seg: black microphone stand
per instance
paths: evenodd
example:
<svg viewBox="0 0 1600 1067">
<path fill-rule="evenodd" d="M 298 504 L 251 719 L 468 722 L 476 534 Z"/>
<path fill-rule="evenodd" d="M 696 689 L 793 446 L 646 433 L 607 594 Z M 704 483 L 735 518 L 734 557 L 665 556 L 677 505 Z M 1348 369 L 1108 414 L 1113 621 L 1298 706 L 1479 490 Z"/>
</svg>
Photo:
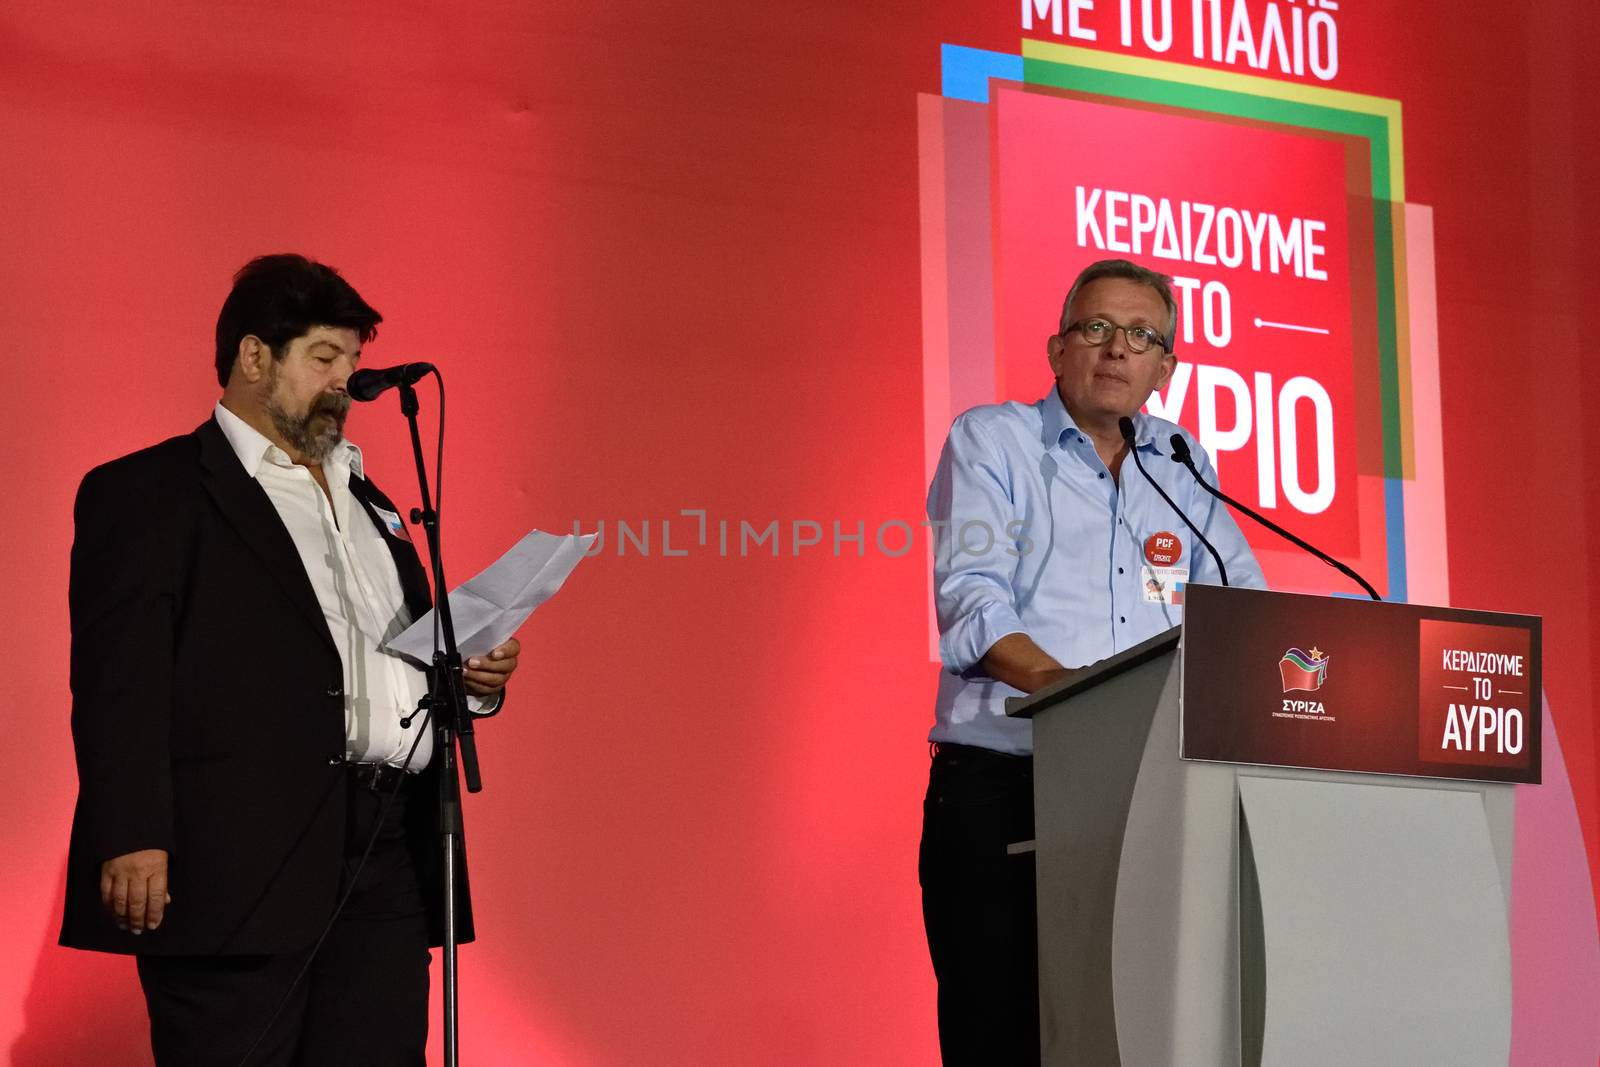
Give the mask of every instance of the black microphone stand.
<svg viewBox="0 0 1600 1067">
<path fill-rule="evenodd" d="M 1201 531 L 1177 505 L 1160 485 L 1149 473 L 1139 458 L 1134 425 L 1131 418 L 1125 416 L 1119 419 L 1119 430 L 1139 471 L 1160 496 L 1179 517 L 1210 554 L 1219 572 L 1222 586 L 1229 586 L 1226 568 L 1218 552 Z"/>
<path fill-rule="evenodd" d="M 435 645 L 429 695 L 425 700 L 435 737 L 435 757 L 440 759 L 440 839 L 443 861 L 444 905 L 444 982 L 443 999 L 445 1064 L 449 1067 L 457 1067 L 459 1061 L 456 902 L 458 874 L 457 851 L 462 838 L 463 824 L 456 746 L 460 744 L 460 761 L 470 793 L 482 790 L 471 716 L 467 708 L 462 659 L 456 641 L 442 561 L 437 513 L 432 506 L 417 421 L 419 403 L 413 385 L 402 382 L 399 387 L 402 413 L 407 417 L 420 491 L 421 507 L 411 510 L 411 521 L 422 525 L 426 536 L 433 580 L 435 604 L 443 646 Z"/>
<path fill-rule="evenodd" d="M 1225 504 L 1241 512 L 1268 529 L 1291 542 L 1346 575 L 1362 587 L 1372 600 L 1378 601 L 1382 599 L 1374 587 L 1350 567 L 1319 549 L 1208 483 L 1199 473 L 1187 444 L 1180 435 L 1174 434 L 1171 441 L 1174 461 L 1184 465 L 1202 489 Z"/>
</svg>

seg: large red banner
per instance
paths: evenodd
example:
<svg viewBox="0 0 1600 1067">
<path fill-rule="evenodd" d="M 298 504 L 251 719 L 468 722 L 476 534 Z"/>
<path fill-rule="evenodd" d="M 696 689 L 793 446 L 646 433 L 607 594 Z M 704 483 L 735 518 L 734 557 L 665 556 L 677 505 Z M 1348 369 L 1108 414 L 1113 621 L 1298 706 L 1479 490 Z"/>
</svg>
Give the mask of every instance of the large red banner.
<svg viewBox="0 0 1600 1067">
<path fill-rule="evenodd" d="M 1353 314 L 1345 147 L 1331 139 L 1002 87 L 995 92 L 995 317 L 1001 395 L 1030 400 L 1042 391 L 1045 341 L 1061 313 L 1062 283 L 1093 260 L 1122 256 L 1172 275 L 1179 304 L 1178 365 L 1168 388 L 1150 400 L 1148 410 L 1193 429 L 1214 460 L 1223 487 L 1341 557 L 1360 557 L 1356 441 L 1359 425 L 1353 370 L 1355 348 L 1369 346 L 1374 324 Z M 1270 534 L 1250 528 L 1246 536 L 1267 549 L 1281 547 Z"/>
</svg>

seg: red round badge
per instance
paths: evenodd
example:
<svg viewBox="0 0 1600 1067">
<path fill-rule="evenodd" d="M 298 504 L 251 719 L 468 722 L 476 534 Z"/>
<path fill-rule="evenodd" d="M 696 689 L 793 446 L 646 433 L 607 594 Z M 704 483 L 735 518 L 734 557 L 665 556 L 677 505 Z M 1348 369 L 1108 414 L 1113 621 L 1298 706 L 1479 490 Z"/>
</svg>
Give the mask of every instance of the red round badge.
<svg viewBox="0 0 1600 1067">
<path fill-rule="evenodd" d="M 1145 541 L 1144 550 L 1146 561 L 1153 566 L 1172 566 L 1181 557 L 1183 549 L 1181 541 L 1176 534 L 1169 531 L 1161 531 L 1152 535 Z"/>
</svg>

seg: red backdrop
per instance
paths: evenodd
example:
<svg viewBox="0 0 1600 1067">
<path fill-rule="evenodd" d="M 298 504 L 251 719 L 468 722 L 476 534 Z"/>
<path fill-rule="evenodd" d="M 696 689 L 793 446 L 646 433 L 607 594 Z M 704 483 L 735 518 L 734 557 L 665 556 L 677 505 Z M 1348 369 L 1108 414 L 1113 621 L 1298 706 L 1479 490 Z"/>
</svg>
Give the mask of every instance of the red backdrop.
<svg viewBox="0 0 1600 1067">
<path fill-rule="evenodd" d="M 388 318 L 369 362 L 430 358 L 445 367 L 452 398 L 446 490 L 449 568 L 462 580 L 524 531 L 607 523 L 607 544 L 528 625 L 513 705 L 481 733 L 486 790 L 466 810 L 482 942 L 463 951 L 464 1048 L 478 1062 L 899 1063 L 934 1059 L 933 984 L 922 941 L 915 864 L 932 692 L 923 553 L 876 552 L 870 533 L 887 519 L 919 520 L 923 480 L 916 93 L 939 91 L 941 41 L 1016 53 L 1016 1 L 766 6 L 709 2 L 577 5 L 465 0 L 442 12 L 417 3 L 156 1 L 136 8 L 25 0 L 0 12 L 0 333 L 5 353 L 4 572 L 13 621 L 3 634 L 12 810 L 0 834 L 7 863 L 0 1033 L 18 1063 L 139 1062 L 143 1009 L 128 961 L 54 948 L 74 780 L 68 731 L 66 565 L 76 481 L 90 465 L 195 426 L 214 402 L 209 333 L 232 271 L 255 253 L 298 249 L 339 267 Z M 1585 417 L 1600 405 L 1590 359 L 1595 171 L 1595 35 L 1580 3 L 1341 6 L 1339 88 L 1400 99 L 1405 109 L 1407 199 L 1434 207 L 1452 602 L 1544 615 L 1548 687 L 1595 873 L 1600 873 L 1600 811 L 1590 659 L 1600 631 L 1600 572 L 1587 539 L 1600 529 L 1600 455 Z M 412 502 L 402 421 L 389 400 L 358 412 L 350 428 L 391 493 Z M 730 554 L 661 555 L 660 521 L 686 540 L 689 507 L 735 524 Z M 782 554 L 738 558 L 737 522 L 785 529 Z M 616 520 L 654 526 L 653 554 L 616 555 Z M 868 530 L 867 554 L 832 554 L 833 521 Z M 823 545 L 791 555 L 793 520 L 822 523 Z"/>
</svg>

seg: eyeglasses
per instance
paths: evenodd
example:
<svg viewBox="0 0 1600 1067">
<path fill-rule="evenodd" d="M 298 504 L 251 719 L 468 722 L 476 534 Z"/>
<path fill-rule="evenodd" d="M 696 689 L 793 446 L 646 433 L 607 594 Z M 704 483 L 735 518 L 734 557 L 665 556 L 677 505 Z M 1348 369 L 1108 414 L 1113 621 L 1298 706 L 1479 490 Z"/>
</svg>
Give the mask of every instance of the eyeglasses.
<svg viewBox="0 0 1600 1067">
<path fill-rule="evenodd" d="M 1109 342 L 1120 329 L 1124 334 L 1129 350 L 1135 353 L 1143 353 L 1153 345 L 1158 345 L 1166 352 L 1171 353 L 1171 343 L 1151 327 L 1139 325 L 1123 326 L 1102 318 L 1093 318 L 1068 325 L 1062 332 L 1063 337 L 1074 332 L 1078 333 L 1085 346 L 1097 346 Z"/>
</svg>

